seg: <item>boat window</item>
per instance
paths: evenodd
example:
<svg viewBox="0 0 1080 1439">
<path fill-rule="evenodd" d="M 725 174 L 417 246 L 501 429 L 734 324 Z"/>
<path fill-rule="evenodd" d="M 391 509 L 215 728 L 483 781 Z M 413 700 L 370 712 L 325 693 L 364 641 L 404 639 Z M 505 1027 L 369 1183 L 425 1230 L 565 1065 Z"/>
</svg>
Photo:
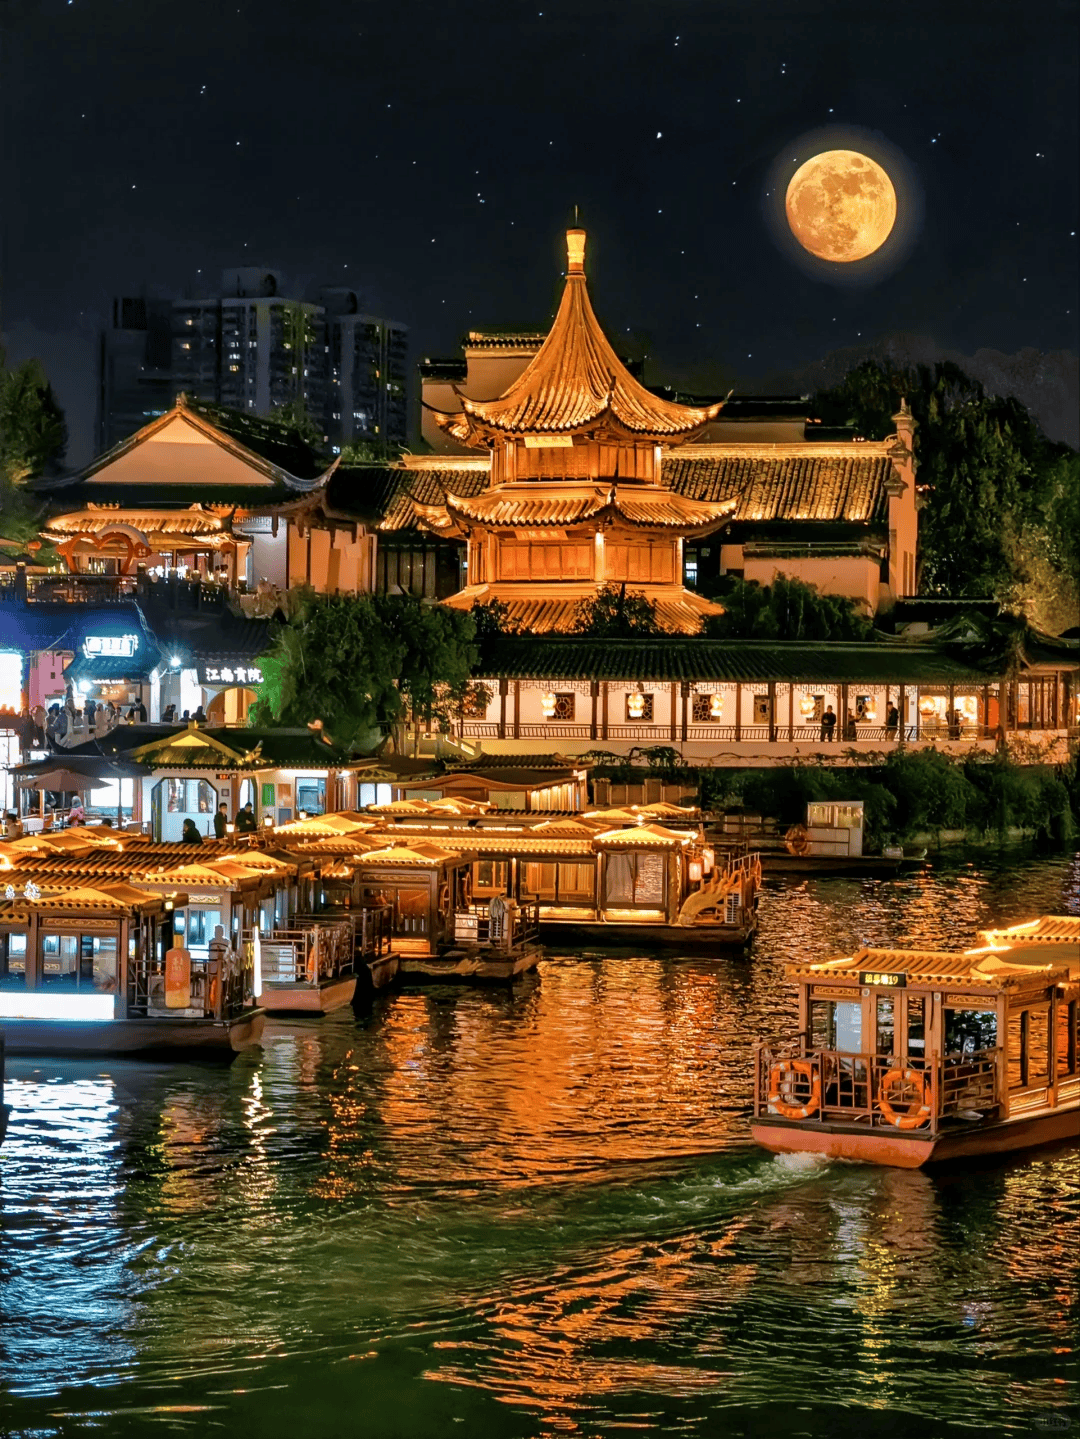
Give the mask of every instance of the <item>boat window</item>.
<svg viewBox="0 0 1080 1439">
<path fill-rule="evenodd" d="M 108 936 L 45 933 L 42 937 L 42 986 L 46 988 L 93 989 L 106 992 L 115 992 L 117 971 L 117 944 L 115 936 Z"/>
<path fill-rule="evenodd" d="M 908 1054 L 918 1057 L 925 1055 L 926 1041 L 926 997 L 922 995 L 909 995 L 907 997 L 907 1039 L 906 1046 Z"/>
<path fill-rule="evenodd" d="M 659 853 L 610 853 L 606 860 L 606 902 L 609 906 L 629 904 L 658 907 L 664 904 L 664 882 L 665 856 Z"/>
<path fill-rule="evenodd" d="M 876 1002 L 876 1054 L 881 1055 L 892 1055 L 894 1051 L 895 1021 L 895 997 L 891 995 L 878 995 Z"/>
<path fill-rule="evenodd" d="M 571 900 L 592 899 L 595 871 L 593 864 L 560 863 L 557 868 L 558 898 Z"/>
<path fill-rule="evenodd" d="M 476 889 L 488 892 L 492 891 L 502 893 L 506 891 L 507 885 L 507 872 L 508 866 L 506 861 L 482 860 L 477 862 L 474 868 L 474 884 Z"/>
<path fill-rule="evenodd" d="M 851 1053 L 861 1053 L 862 1006 L 860 1001 L 812 1000 L 810 1008 L 810 1039 L 812 1048 Z"/>
<path fill-rule="evenodd" d="M 556 865 L 552 863 L 526 863 L 525 868 L 525 887 L 527 892 L 542 899 L 554 899 L 556 892 Z"/>
<path fill-rule="evenodd" d="M 962 1055 L 995 1048 L 997 1041 L 997 1016 L 994 1010 L 946 1008 L 944 1012 L 944 1054 L 949 1055 Z"/>
<path fill-rule="evenodd" d="M 188 949 L 193 952 L 207 947 L 214 933 L 215 926 L 222 923 L 220 910 L 205 910 L 192 908 L 187 910 L 176 910 L 174 917 L 174 931 L 177 945 Z"/>
<path fill-rule="evenodd" d="M 8 990 L 26 988 L 26 976 L 27 937 L 25 933 L 13 933 L 0 936 L 0 989 Z"/>
</svg>

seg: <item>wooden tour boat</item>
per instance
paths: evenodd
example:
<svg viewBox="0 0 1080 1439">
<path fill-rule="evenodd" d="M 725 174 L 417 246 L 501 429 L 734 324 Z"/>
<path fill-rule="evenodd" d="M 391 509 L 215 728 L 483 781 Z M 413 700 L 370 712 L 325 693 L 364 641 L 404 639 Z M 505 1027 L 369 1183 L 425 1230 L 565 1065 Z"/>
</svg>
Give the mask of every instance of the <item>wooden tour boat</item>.
<svg viewBox="0 0 1080 1439">
<path fill-rule="evenodd" d="M 1047 917 L 1008 929 L 980 933 L 981 945 L 963 953 L 869 949 L 817 963 L 797 961 L 787 967 L 787 977 L 799 986 L 799 1034 L 788 1042 L 756 1044 L 753 1137 L 772 1152 L 804 1152 L 903 1167 L 988 1155 L 1080 1137 L 1080 919 Z"/>
<path fill-rule="evenodd" d="M 793 825 L 770 845 L 763 842 L 761 850 L 763 868 L 768 873 L 792 873 L 812 875 L 870 875 L 892 873 L 921 866 L 926 858 L 925 848 L 907 852 L 900 845 L 887 846 L 880 855 L 864 853 L 864 806 L 862 801 L 808 802 L 805 823 Z"/>
<path fill-rule="evenodd" d="M 123 883 L 40 886 L 29 880 L 18 890 L 9 882 L 0 891 L 0 1022 L 8 1051 L 19 1054 L 141 1054 L 186 1052 L 231 1057 L 235 1051 L 259 1040 L 266 1014 L 255 1000 L 259 980 L 244 955 L 235 953 L 224 939 L 201 960 L 175 942 L 175 914 L 186 905 L 187 894 L 175 893 L 167 899 Z"/>
</svg>

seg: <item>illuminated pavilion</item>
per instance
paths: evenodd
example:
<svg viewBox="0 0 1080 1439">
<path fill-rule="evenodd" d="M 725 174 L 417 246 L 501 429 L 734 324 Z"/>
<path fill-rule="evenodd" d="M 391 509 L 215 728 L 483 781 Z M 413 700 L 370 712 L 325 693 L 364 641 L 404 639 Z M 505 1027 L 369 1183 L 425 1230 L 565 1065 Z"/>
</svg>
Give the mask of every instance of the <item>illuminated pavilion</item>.
<svg viewBox="0 0 1080 1439">
<path fill-rule="evenodd" d="M 585 231 L 568 231 L 568 269 L 562 301 L 551 329 L 535 357 L 501 396 L 485 401 L 459 396 L 461 411 L 437 415 L 439 425 L 462 446 L 490 454 L 487 486 L 473 496 L 447 493 L 444 506 L 427 506 L 422 517 L 436 533 L 466 538 L 468 584 L 445 602 L 463 610 L 495 600 L 506 606 L 510 622 L 536 632 L 566 632 L 572 628 L 577 607 L 609 584 L 627 584 L 654 603 L 661 626 L 676 633 L 697 633 L 703 617 L 720 609 L 683 585 L 683 541 L 711 535 L 730 519 L 735 503 L 689 499 L 664 483 L 662 455 L 700 435 L 723 406 L 693 407 L 658 398 L 636 380 L 616 354 L 599 325 L 589 299 L 584 268 Z"/>
</svg>

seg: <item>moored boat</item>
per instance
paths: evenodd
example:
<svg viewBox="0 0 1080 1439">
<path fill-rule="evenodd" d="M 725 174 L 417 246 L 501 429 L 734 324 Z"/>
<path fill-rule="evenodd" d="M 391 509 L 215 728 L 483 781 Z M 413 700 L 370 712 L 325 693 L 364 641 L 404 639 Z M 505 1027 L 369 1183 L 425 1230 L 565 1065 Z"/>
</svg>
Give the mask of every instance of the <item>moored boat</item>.
<svg viewBox="0 0 1080 1439">
<path fill-rule="evenodd" d="M 17 1054 L 194 1054 L 231 1058 L 236 1051 L 259 1041 L 266 1013 L 254 1000 L 258 980 L 246 958 L 224 945 L 201 961 L 175 942 L 174 919 L 188 895 L 154 896 L 125 883 L 41 886 L 29 881 L 18 891 L 10 882 L 0 894 L 0 1022 L 8 1051 Z"/>
<path fill-rule="evenodd" d="M 788 1041 L 755 1045 L 754 1140 L 775 1152 L 802 1152 L 904 1167 L 1005 1152 L 1080 1136 L 1080 918 L 1045 917 L 1028 925 L 983 933 L 981 945 L 963 953 L 866 948 L 817 963 L 794 961 L 786 976 L 799 987 L 799 1033 Z"/>
</svg>

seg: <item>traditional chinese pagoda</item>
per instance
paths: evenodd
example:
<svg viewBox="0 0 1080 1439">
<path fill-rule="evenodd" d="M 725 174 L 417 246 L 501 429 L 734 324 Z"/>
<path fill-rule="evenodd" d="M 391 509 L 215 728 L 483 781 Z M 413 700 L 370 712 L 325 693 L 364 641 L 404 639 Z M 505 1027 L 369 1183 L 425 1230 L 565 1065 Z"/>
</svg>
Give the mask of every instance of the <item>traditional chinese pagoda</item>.
<svg viewBox="0 0 1080 1439">
<path fill-rule="evenodd" d="M 659 623 L 670 632 L 697 633 L 703 616 L 719 608 L 683 586 L 683 543 L 717 531 L 731 516 L 735 503 L 692 500 L 665 484 L 661 463 L 664 452 L 698 437 L 723 406 L 694 407 L 657 398 L 633 377 L 604 335 L 590 303 L 584 269 L 585 231 L 567 231 L 568 261 L 565 289 L 553 326 L 534 358 L 504 393 L 491 400 L 469 399 L 456 390 L 462 410 L 436 416 L 440 427 L 465 447 L 491 453 L 486 486 L 471 497 L 447 492 L 444 505 L 429 506 L 423 517 L 435 531 L 468 539 L 467 586 L 446 601 L 458 609 L 497 600 L 507 607 L 510 620 L 536 633 L 571 629 L 578 604 L 611 583 L 630 585 L 654 603 Z"/>
</svg>

